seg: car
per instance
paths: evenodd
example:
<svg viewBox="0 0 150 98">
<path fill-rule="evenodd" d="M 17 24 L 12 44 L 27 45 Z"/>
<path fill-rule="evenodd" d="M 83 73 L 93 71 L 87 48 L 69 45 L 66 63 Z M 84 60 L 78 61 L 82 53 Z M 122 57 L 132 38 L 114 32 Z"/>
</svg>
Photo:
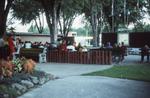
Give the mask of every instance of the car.
<svg viewBox="0 0 150 98">
<path fill-rule="evenodd" d="M 128 49 L 128 54 L 131 55 L 139 55 L 141 51 L 140 52 L 140 48 L 128 48 L 127 51 Z"/>
</svg>

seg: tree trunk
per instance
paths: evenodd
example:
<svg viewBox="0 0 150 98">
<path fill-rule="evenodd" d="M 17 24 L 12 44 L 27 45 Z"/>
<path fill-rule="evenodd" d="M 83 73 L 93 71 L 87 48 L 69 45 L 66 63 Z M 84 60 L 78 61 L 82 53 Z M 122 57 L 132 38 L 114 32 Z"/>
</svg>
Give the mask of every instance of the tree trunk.
<svg viewBox="0 0 150 98">
<path fill-rule="evenodd" d="M 58 22 L 56 12 L 57 14 L 56 6 L 54 6 L 52 17 L 52 26 L 51 39 L 52 42 L 56 42 L 57 40 L 58 30 L 57 26 Z"/>
<path fill-rule="evenodd" d="M 0 3 L 0 37 L 1 39 L 6 30 L 6 24 L 5 11 L 4 6 L 5 8 L 5 0 L 1 0 Z"/>
<path fill-rule="evenodd" d="M 1 12 L 0 17 L 0 38 L 2 38 L 6 31 L 6 17 L 4 17 L 4 16 Z"/>
<path fill-rule="evenodd" d="M 91 18 L 91 22 L 93 35 L 93 46 L 96 47 L 98 46 L 97 39 L 98 34 L 97 33 L 97 28 L 96 15 L 92 14 Z"/>
<path fill-rule="evenodd" d="M 0 38 L 2 38 L 6 31 L 6 27 L 7 17 L 9 12 L 10 6 L 11 8 L 12 2 L 15 0 L 7 0 L 7 6 L 6 4 L 6 0 L 0 0 Z"/>
<path fill-rule="evenodd" d="M 98 46 L 97 37 L 98 39 L 97 35 L 98 37 L 97 31 L 98 33 L 97 28 L 97 11 L 94 10 L 96 10 L 95 6 L 96 2 L 95 0 L 93 1 L 91 0 L 91 23 L 93 35 L 93 46 L 96 47 Z"/>
<path fill-rule="evenodd" d="M 41 3 L 44 9 L 46 16 L 47 23 L 49 28 L 50 34 L 50 42 L 52 43 L 57 41 L 58 30 L 57 27 L 59 16 L 59 9 L 60 11 L 59 6 L 61 5 L 60 1 L 62 0 L 57 1 L 59 0 L 51 0 L 53 1 L 49 0 L 36 0 Z"/>
<path fill-rule="evenodd" d="M 45 9 L 46 19 L 50 33 L 50 42 L 52 42 L 51 39 L 52 25 L 51 22 L 51 18 L 50 18 L 48 10 Z"/>
</svg>

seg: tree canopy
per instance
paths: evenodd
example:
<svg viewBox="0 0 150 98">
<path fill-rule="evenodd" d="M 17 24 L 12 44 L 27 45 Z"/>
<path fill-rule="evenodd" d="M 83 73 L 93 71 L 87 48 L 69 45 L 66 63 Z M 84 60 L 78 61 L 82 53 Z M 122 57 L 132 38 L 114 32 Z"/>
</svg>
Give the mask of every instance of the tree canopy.
<svg viewBox="0 0 150 98">
<path fill-rule="evenodd" d="M 67 34 L 71 29 L 70 30 L 73 21 L 75 17 L 79 15 L 84 14 L 86 18 L 85 19 L 89 22 L 92 29 L 92 35 L 94 39 L 93 41 L 95 46 L 99 45 L 98 44 L 98 35 L 105 30 L 107 30 L 110 32 L 116 32 L 120 26 L 120 25 L 125 27 L 127 28 L 129 24 L 136 24 L 142 22 L 139 20 L 143 19 L 145 14 L 150 14 L 150 0 L 68 0 L 17 0 L 1 0 L 0 3 L 0 26 L 1 26 L 0 30 L 0 34 L 1 38 L 4 32 L 5 32 L 6 26 L 7 16 L 10 8 L 12 7 L 13 11 L 13 16 L 14 16 L 18 19 L 24 24 L 32 22 L 34 20 L 37 25 L 37 28 L 39 24 L 39 26 L 38 30 L 43 30 L 43 26 L 42 23 L 38 23 L 36 21 L 40 19 L 41 18 L 39 18 L 41 14 L 45 15 L 47 23 L 51 37 L 51 42 L 55 42 L 57 40 L 57 36 L 59 31 L 65 36 L 67 36 Z"/>
</svg>

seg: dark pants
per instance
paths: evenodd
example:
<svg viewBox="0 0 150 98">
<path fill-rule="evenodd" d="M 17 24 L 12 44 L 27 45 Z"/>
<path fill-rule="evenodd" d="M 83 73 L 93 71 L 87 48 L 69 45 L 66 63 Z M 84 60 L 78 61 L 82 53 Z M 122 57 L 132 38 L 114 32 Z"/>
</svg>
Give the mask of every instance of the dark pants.
<svg viewBox="0 0 150 98">
<path fill-rule="evenodd" d="M 149 62 L 149 54 L 144 55 L 143 53 L 141 56 L 141 60 L 143 63 L 144 59 L 145 55 L 147 58 L 147 62 Z"/>
</svg>

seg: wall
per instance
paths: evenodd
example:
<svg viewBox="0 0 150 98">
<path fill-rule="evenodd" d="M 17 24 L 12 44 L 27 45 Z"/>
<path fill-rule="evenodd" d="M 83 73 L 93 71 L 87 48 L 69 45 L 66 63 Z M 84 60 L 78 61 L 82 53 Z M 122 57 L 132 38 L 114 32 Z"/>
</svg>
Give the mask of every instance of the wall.
<svg viewBox="0 0 150 98">
<path fill-rule="evenodd" d="M 20 38 L 23 42 L 27 41 L 36 42 L 40 42 L 45 43 L 46 42 L 50 42 L 50 36 L 49 35 L 35 34 L 16 34 L 16 36 L 15 34 L 16 38 Z"/>
<path fill-rule="evenodd" d="M 112 46 L 114 43 L 117 43 L 117 33 L 102 33 L 102 44 L 105 44 L 105 46 L 107 42 L 110 42 Z"/>
<path fill-rule="evenodd" d="M 146 43 L 150 48 L 150 32 L 133 32 L 135 33 L 130 33 L 129 36 L 129 41 L 130 47 L 143 47 Z"/>
<path fill-rule="evenodd" d="M 131 32 L 133 33 L 130 32 L 128 36 L 129 38 L 129 40 L 127 37 L 126 41 L 128 39 L 129 45 L 129 47 L 133 47 L 138 48 L 145 46 L 143 45 L 148 45 L 150 48 L 150 32 Z M 119 38 L 118 39 L 119 35 L 120 34 L 124 34 L 126 33 L 121 33 L 117 34 L 118 33 L 102 33 L 102 43 L 105 44 L 108 42 L 111 42 L 112 46 L 114 43 L 120 42 L 117 40 L 121 39 L 122 40 L 126 38 Z"/>
</svg>

